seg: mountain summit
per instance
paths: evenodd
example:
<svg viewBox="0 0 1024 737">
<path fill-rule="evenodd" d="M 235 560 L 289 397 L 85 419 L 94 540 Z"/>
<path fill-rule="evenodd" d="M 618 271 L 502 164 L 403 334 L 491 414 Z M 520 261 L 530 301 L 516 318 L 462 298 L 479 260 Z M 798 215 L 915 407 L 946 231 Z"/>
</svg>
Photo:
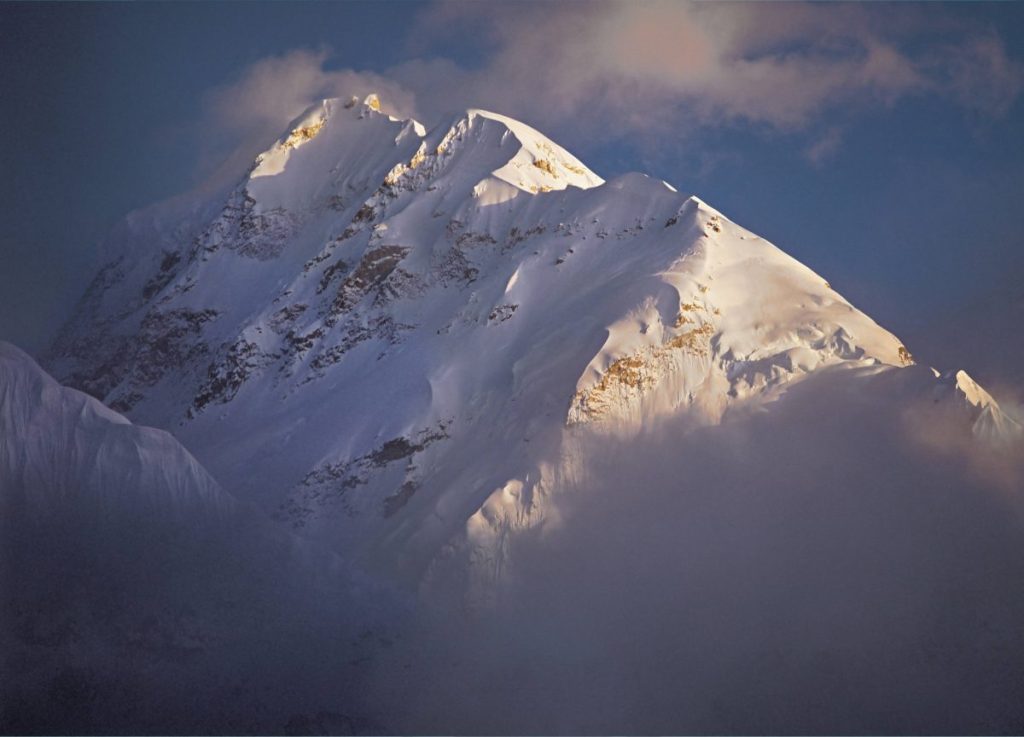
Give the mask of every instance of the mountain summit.
<svg viewBox="0 0 1024 737">
<path fill-rule="evenodd" d="M 505 534 L 545 520 L 546 498 L 588 464 L 579 439 L 634 437 L 668 418 L 686 417 L 696 427 L 722 423 L 732 414 L 767 407 L 804 378 L 829 372 L 861 380 L 902 371 L 910 393 L 957 405 L 985 437 L 1016 437 L 1021 428 L 961 371 L 953 381 L 916 365 L 901 341 L 850 304 L 819 275 L 701 201 L 640 173 L 605 182 L 571 154 L 525 124 L 493 113 L 473 109 L 428 132 L 418 121 L 391 118 L 372 95 L 363 100 L 326 100 L 310 108 L 255 162 L 225 199 L 206 202 L 194 215 L 152 232 L 159 212 L 120 229 L 118 254 L 98 275 L 49 353 L 48 365 L 58 378 L 99 398 L 138 422 L 172 430 L 222 484 L 293 528 L 343 553 L 423 576 L 442 551 L 463 551 L 489 576 L 499 575 Z"/>
</svg>

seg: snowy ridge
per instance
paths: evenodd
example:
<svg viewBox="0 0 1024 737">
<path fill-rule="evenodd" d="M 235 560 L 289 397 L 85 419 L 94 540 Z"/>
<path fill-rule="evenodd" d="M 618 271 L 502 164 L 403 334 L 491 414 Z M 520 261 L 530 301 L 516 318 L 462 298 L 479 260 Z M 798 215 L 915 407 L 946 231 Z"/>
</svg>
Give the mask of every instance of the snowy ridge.
<svg viewBox="0 0 1024 737">
<path fill-rule="evenodd" d="M 219 478 L 292 528 L 355 557 L 420 576 L 453 539 L 489 557 L 507 530 L 536 524 L 546 513 L 543 499 L 587 462 L 575 454 L 581 434 L 632 436 L 660 417 L 685 414 L 699 424 L 720 423 L 734 410 L 769 404 L 800 380 L 823 369 L 886 373 L 914 363 L 902 343 L 839 295 L 817 274 L 699 200 L 639 173 L 604 182 L 570 154 L 523 123 L 474 109 L 427 133 L 418 123 L 388 117 L 373 96 L 363 101 L 328 100 L 309 109 L 255 164 L 209 218 L 178 225 L 178 232 L 197 234 L 171 248 L 138 242 L 135 262 L 115 262 L 99 275 L 77 316 L 52 349 L 49 364 L 60 377 L 146 424 L 171 428 Z M 980 437 L 1014 431 L 1015 424 L 965 380 L 949 396 L 967 396 Z"/>
<path fill-rule="evenodd" d="M 117 514 L 127 513 L 174 517 L 197 513 L 217 517 L 231 513 L 236 505 L 200 465 L 168 432 L 134 425 L 93 398 L 60 385 L 39 368 L 31 358 L 12 345 L 0 342 L 0 499 L 8 519 L 18 511 L 43 520 L 52 515 L 66 515 L 72 510 Z"/>
<path fill-rule="evenodd" d="M 367 650 L 367 632 L 382 632 L 402 614 L 403 603 L 363 576 L 354 575 L 337 556 L 298 537 L 222 489 L 187 450 L 165 431 L 138 426 L 79 391 L 60 386 L 19 349 L 0 341 L 0 591 L 0 724 L 5 732 L 240 732 L 258 710 L 283 727 L 302 698 L 275 707 L 274 690 L 260 673 L 268 666 L 288 667 L 282 651 L 306 668 L 324 654 L 325 643 L 361 642 L 347 653 Z M 331 676 L 345 678 L 346 666 L 340 663 Z"/>
</svg>

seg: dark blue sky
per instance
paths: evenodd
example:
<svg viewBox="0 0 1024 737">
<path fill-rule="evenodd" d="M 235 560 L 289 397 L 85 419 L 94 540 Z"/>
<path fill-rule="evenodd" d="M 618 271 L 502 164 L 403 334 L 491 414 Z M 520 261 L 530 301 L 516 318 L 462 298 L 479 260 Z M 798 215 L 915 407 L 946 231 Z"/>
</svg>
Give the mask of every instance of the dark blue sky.
<svg viewBox="0 0 1024 737">
<path fill-rule="evenodd" d="M 913 332 L 951 314 L 997 284 L 1013 286 L 1024 271 L 1022 252 L 1024 177 L 1024 112 L 1020 92 L 1024 44 L 1024 4 L 689 6 L 678 5 L 349 3 L 0 4 L 0 96 L 5 144 L 0 150 L 0 337 L 38 352 L 67 315 L 97 266 L 96 245 L 123 214 L 197 185 L 223 157 L 268 138 L 311 98 L 377 83 L 372 72 L 395 84 L 395 96 L 431 124 L 444 109 L 479 105 L 526 120 L 572 151 L 603 177 L 639 169 L 697 195 L 817 270 L 853 302 L 912 344 Z"/>
</svg>

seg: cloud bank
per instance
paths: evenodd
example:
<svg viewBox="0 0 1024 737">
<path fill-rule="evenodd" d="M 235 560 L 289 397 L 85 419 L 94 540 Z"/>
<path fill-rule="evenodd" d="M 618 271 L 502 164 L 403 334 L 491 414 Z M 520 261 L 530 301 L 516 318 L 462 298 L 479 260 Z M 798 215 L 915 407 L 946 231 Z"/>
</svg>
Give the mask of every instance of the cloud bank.
<svg viewBox="0 0 1024 737">
<path fill-rule="evenodd" d="M 703 126 L 749 124 L 789 131 L 812 127 L 826 111 L 842 107 L 853 110 L 891 106 L 906 98 L 930 95 L 984 116 L 1002 116 L 1017 99 L 1024 83 L 1024 67 L 1009 56 L 1001 39 L 992 31 L 947 17 L 924 16 L 919 9 L 888 6 L 641 3 L 517 3 L 508 5 L 450 2 L 435 4 L 422 14 L 411 40 L 420 57 L 380 73 L 329 69 L 330 52 L 301 50 L 257 63 L 234 82 L 211 93 L 209 105 L 214 121 L 234 131 L 257 125 L 277 128 L 318 97 L 379 91 L 400 115 L 418 114 L 429 124 L 448 111 L 479 105 L 555 127 L 583 117 L 611 136 L 651 130 L 682 132 Z M 483 58 L 477 65 L 463 65 L 445 54 L 446 43 L 478 38 Z"/>
<path fill-rule="evenodd" d="M 470 619 L 450 611 L 406 638 L 399 651 L 377 662 L 381 692 L 400 731 L 471 733 L 663 734 L 964 733 L 1019 731 L 1024 715 L 1017 693 L 1024 666 L 1022 563 L 1024 544 L 1024 468 L 1018 447 L 1001 454 L 1001 467 L 988 465 L 999 452 L 971 440 L 962 417 L 924 397 L 907 402 L 904 372 L 857 379 L 827 372 L 798 385 L 768 410 L 693 432 L 682 419 L 671 420 L 630 442 L 593 441 L 585 476 L 568 483 L 555 498 L 557 529 L 538 528 L 508 540 L 509 562 L 494 609 Z"/>
<path fill-rule="evenodd" d="M 455 2 L 437 5 L 426 14 L 421 25 L 425 36 L 474 32 L 494 50 L 479 69 L 464 72 L 458 88 L 490 103 L 509 105 L 553 123 L 587 110 L 627 128 L 745 122 L 789 129 L 810 125 L 824 110 L 840 105 L 891 105 L 907 96 L 932 94 L 986 114 L 1001 115 L 1019 94 L 1024 74 L 994 33 L 947 21 L 940 24 L 911 9 L 844 5 L 687 4 L 672 2 L 535 5 L 517 4 L 500 8 Z M 430 88 L 431 98 L 441 93 L 445 80 L 433 80 L 431 71 L 398 69 L 395 76 Z"/>
</svg>

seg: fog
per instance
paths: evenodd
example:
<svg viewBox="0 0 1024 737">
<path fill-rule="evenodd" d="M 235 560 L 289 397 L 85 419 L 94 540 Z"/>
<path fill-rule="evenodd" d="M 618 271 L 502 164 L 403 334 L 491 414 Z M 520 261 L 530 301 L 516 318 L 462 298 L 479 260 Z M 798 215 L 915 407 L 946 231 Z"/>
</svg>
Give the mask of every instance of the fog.
<svg viewBox="0 0 1024 737">
<path fill-rule="evenodd" d="M 692 429 L 678 421 L 654 428 L 632 441 L 590 441 L 591 474 L 577 487 L 557 497 L 559 525 L 511 540 L 509 572 L 493 610 L 465 619 L 453 614 L 446 629 L 424 628 L 407 665 L 412 668 L 396 729 L 415 732 L 612 733 L 1018 733 L 1024 725 L 1021 685 L 1024 674 L 1024 575 L 1019 446 L 987 449 L 972 441 L 958 409 L 935 405 L 928 395 L 910 403 L 892 401 L 904 388 L 900 376 L 858 377 L 824 375 L 795 388 L 766 412 L 732 419 L 719 428 Z M 386 689 L 392 674 L 384 667 L 379 676 Z"/>
<path fill-rule="evenodd" d="M 119 529 L 71 524 L 27 531 L 4 552 L 7 607 L 36 605 L 18 621 L 34 623 L 34 639 L 7 626 L 2 731 L 176 733 L 1019 733 L 1024 727 L 1024 632 L 1024 530 L 1021 445 L 985 446 L 971 437 L 962 409 L 911 389 L 914 369 L 876 375 L 826 371 L 803 382 L 765 409 L 736 413 L 718 427 L 695 427 L 680 419 L 650 426 L 633 439 L 574 432 L 564 450 L 585 456 L 587 472 L 555 483 L 549 522 L 509 538 L 507 567 L 489 606 L 470 606 L 464 595 L 423 595 L 373 582 L 312 548 L 279 540 L 259 522 L 213 522 L 198 531 L 155 522 L 127 539 Z M 73 619 L 64 629 L 40 633 L 40 622 Z"/>
</svg>

